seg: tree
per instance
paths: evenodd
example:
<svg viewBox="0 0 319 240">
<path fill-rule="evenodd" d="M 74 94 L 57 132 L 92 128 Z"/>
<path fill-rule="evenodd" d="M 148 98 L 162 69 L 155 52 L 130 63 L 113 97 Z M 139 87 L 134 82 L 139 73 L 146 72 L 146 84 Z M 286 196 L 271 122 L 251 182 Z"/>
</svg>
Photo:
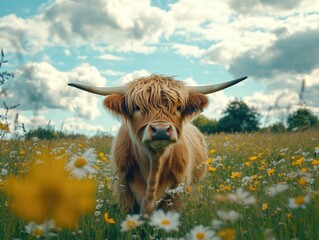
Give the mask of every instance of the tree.
<svg viewBox="0 0 319 240">
<path fill-rule="evenodd" d="M 305 108 L 301 108 L 289 115 L 287 121 L 289 131 L 290 130 L 297 129 L 307 129 L 311 127 L 318 126 L 319 122 L 318 117 L 312 113 L 309 109 Z"/>
<path fill-rule="evenodd" d="M 201 115 L 193 121 L 193 123 L 202 133 L 209 134 L 215 133 L 217 130 L 217 122 L 216 120 L 212 120 L 208 118 L 203 115 Z"/>
<path fill-rule="evenodd" d="M 251 108 L 246 104 L 242 101 L 236 100 L 230 103 L 224 111 L 223 114 L 224 116 L 219 120 L 218 125 L 218 131 L 229 132 L 250 132 L 259 130 L 258 124 L 259 126 L 260 115 L 255 108 Z"/>
<path fill-rule="evenodd" d="M 270 132 L 275 133 L 281 133 L 286 131 L 286 127 L 285 126 L 282 122 L 278 122 L 276 123 L 275 123 L 268 127 L 270 131 Z"/>
</svg>

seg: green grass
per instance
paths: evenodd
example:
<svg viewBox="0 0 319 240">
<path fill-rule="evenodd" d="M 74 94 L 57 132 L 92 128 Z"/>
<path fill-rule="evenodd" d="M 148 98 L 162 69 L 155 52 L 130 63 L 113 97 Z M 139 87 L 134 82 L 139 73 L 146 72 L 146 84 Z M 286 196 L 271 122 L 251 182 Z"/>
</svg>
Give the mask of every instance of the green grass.
<svg viewBox="0 0 319 240">
<path fill-rule="evenodd" d="M 315 148 L 319 146 L 319 130 L 310 130 L 305 132 L 284 133 L 276 134 L 261 133 L 247 134 L 221 134 L 207 137 L 208 148 L 211 161 L 209 161 L 210 170 L 203 181 L 185 191 L 186 206 L 181 213 L 181 224 L 178 232 L 166 232 L 150 227 L 147 222 L 142 226 L 129 232 L 121 232 L 120 224 L 126 218 L 126 214 L 122 213 L 112 196 L 112 191 L 109 187 L 111 174 L 109 164 L 104 161 L 98 161 L 99 172 L 96 176 L 96 182 L 99 187 L 96 198 L 100 201 L 100 208 L 81 218 L 79 233 L 64 228 L 57 233 L 57 239 L 131 239 L 135 235 L 139 238 L 147 238 L 151 236 L 157 239 L 171 237 L 183 237 L 194 227 L 198 225 L 208 226 L 224 239 L 230 239 L 232 235 L 225 235 L 226 231 L 234 233 L 235 239 L 268 239 L 273 236 L 277 239 L 316 239 L 319 235 L 319 206 L 318 202 L 319 186 L 319 165 L 315 165 L 315 160 L 319 160 L 319 154 L 315 152 Z M 0 176 L 1 187 L 9 174 L 24 175 L 28 170 L 28 161 L 35 159 L 35 152 L 47 147 L 61 151 L 66 148 L 75 153 L 91 147 L 95 148 L 97 153 L 104 152 L 107 156 L 110 150 L 111 140 L 107 138 L 81 138 L 74 140 L 33 141 L 5 140 L 0 140 L 0 170 L 5 169 Z M 0 233 L 1 239 L 34 239 L 25 232 L 24 227 L 27 223 L 12 214 L 8 206 L 8 197 L 0 190 Z M 256 198 L 255 204 L 245 206 L 227 200 L 227 196 L 238 188 L 242 188 Z M 225 221 L 218 227 L 212 225 L 212 220 L 221 220 L 217 212 L 234 210 L 242 216 L 234 222 Z M 311 200 L 302 208 L 293 208 L 288 205 L 289 198 L 294 198 L 299 196 L 309 196 Z M 269 196 L 266 192 L 266 188 L 283 182 L 289 186 L 287 190 L 273 197 Z M 115 220 L 116 224 L 107 224 L 104 220 L 103 216 L 106 211 Z M 268 204 L 268 209 L 261 209 L 264 203 Z M 260 156 L 255 160 L 249 160 L 253 156 Z"/>
</svg>

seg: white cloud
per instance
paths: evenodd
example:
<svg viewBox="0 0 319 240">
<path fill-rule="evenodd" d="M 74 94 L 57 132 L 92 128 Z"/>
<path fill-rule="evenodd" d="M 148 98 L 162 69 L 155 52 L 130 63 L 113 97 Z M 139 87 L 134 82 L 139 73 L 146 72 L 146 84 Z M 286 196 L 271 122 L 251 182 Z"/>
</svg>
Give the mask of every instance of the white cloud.
<svg viewBox="0 0 319 240">
<path fill-rule="evenodd" d="M 205 50 L 198 47 L 198 46 L 182 44 L 173 44 L 173 48 L 175 49 L 178 54 L 183 55 L 181 56 L 192 57 L 197 58 L 201 56 L 205 53 Z"/>
<path fill-rule="evenodd" d="M 35 53 L 43 50 L 45 45 L 48 44 L 48 24 L 40 20 L 36 17 L 33 19 L 25 19 L 18 17 L 13 14 L 11 14 L 0 18 L 0 29 L 1 35 L 0 42 L 0 46 L 8 52 L 19 52 L 22 54 Z"/>
<path fill-rule="evenodd" d="M 58 70 L 48 63 L 43 62 L 37 63 L 35 62 L 27 64 L 24 68 L 19 69 L 16 73 L 16 77 L 5 86 L 10 98 L 5 101 L 12 105 L 19 103 L 22 110 L 28 110 L 32 109 L 36 111 L 53 108 L 54 109 L 62 109 L 70 111 L 87 118 L 93 119 L 100 115 L 98 107 L 100 100 L 94 95 L 67 86 L 67 83 L 71 82 L 75 82 L 100 86 L 105 86 L 105 78 L 102 77 L 96 68 L 87 64 L 82 64 L 67 72 L 63 72 Z"/>
<path fill-rule="evenodd" d="M 164 10 L 151 6 L 149 0 L 133 1 L 128 0 L 114 1 L 97 0 L 93 4 L 85 0 L 74 1 L 60 0 L 54 1 L 49 5 L 43 8 L 39 16 L 50 25 L 49 29 L 53 42 L 57 44 L 69 44 L 71 41 L 73 45 L 78 45 L 90 43 L 97 44 L 109 44 L 109 49 L 117 51 L 150 52 L 154 51 L 154 47 L 146 46 L 149 44 L 157 43 L 161 35 L 172 31 L 171 21 L 167 17 Z"/>
<path fill-rule="evenodd" d="M 99 59 L 111 61 L 119 61 L 124 60 L 124 58 L 110 54 L 103 54 L 97 57 Z"/>
<path fill-rule="evenodd" d="M 85 122 L 80 118 L 72 117 L 73 118 L 68 118 L 63 121 L 63 130 L 68 132 L 69 133 L 92 133 L 94 134 L 98 132 L 104 132 L 106 131 L 105 128 L 99 125 L 97 125 L 89 124 Z"/>
<path fill-rule="evenodd" d="M 151 74 L 146 70 L 144 69 L 141 70 L 134 71 L 130 73 L 129 73 L 122 77 L 116 82 L 114 83 L 117 85 L 122 85 L 126 84 L 131 81 L 138 78 L 148 76 Z"/>
</svg>

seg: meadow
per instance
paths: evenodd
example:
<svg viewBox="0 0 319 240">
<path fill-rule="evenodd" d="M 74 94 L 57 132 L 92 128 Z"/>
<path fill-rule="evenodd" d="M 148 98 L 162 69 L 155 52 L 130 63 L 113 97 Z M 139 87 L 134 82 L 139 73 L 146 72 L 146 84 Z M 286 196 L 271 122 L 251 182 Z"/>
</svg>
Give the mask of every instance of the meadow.
<svg viewBox="0 0 319 240">
<path fill-rule="evenodd" d="M 181 185 L 176 189 L 167 190 L 171 195 L 180 194 L 185 196 L 185 208 L 179 213 L 169 213 L 165 226 L 156 220 L 160 219 L 160 213 L 150 218 L 128 215 L 120 210 L 112 195 L 111 185 L 113 177 L 111 173 L 109 159 L 111 138 L 105 137 L 62 139 L 48 141 L 36 139 L 26 140 L 0 140 L 0 239 L 179 239 L 316 239 L 319 235 L 319 129 L 314 129 L 302 132 L 219 134 L 207 136 L 209 158 L 204 164 L 208 165 L 207 176 L 199 183 L 192 186 Z M 85 157 L 91 158 L 88 174 L 82 175 L 80 171 L 74 173 L 69 161 L 76 161 L 76 167 L 80 168 L 85 165 Z M 63 167 L 55 166 L 55 162 L 63 162 L 74 176 L 65 178 Z M 58 214 L 42 209 L 53 209 L 59 209 Z M 45 189 L 44 194 L 37 195 L 39 188 Z M 51 217 L 57 222 L 52 224 Z M 58 207 L 56 202 L 62 202 Z"/>
</svg>

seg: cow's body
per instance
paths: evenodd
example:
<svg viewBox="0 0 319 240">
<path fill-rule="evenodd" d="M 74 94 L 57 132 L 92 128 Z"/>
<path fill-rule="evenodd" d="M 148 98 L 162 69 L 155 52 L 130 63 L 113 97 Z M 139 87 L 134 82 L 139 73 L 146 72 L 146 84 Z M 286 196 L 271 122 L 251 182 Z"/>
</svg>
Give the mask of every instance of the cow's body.
<svg viewBox="0 0 319 240">
<path fill-rule="evenodd" d="M 78 84 L 69 84 L 69 85 L 94 93 L 107 96 L 104 101 L 104 106 L 123 121 L 118 135 L 115 139 L 112 148 L 112 164 L 114 176 L 114 192 L 123 210 L 130 211 L 139 211 L 147 214 L 152 212 L 156 207 L 157 201 L 163 209 L 175 209 L 179 207 L 181 202 L 178 195 L 172 196 L 168 195 L 165 190 L 175 188 L 182 184 L 187 185 L 197 181 L 204 176 L 207 167 L 204 163 L 207 158 L 206 144 L 203 135 L 189 122 L 198 116 L 208 103 L 206 94 L 222 90 L 243 80 L 247 77 L 220 84 L 214 85 L 187 87 L 181 82 L 169 77 L 158 75 L 153 75 L 137 79 L 122 87 L 104 88 L 99 88 Z"/>
<path fill-rule="evenodd" d="M 205 140 L 202 134 L 191 124 L 189 123 L 184 126 L 182 134 L 178 142 L 169 146 L 159 158 L 155 160 L 137 144 L 130 138 L 128 128 L 123 124 L 114 142 L 112 150 L 112 166 L 116 179 L 114 182 L 114 192 L 120 204 L 123 209 L 129 211 L 134 209 L 137 210 L 138 206 L 142 206 L 143 201 L 147 202 L 144 211 L 149 212 L 155 208 L 154 203 L 161 201 L 160 206 L 166 209 L 176 209 L 180 207 L 180 195 L 174 195 L 173 198 L 165 192 L 165 190 L 175 188 L 183 183 L 188 184 L 198 180 L 203 177 L 206 171 L 206 166 L 204 163 L 207 158 L 207 153 Z M 147 196 L 147 187 L 150 175 L 151 171 L 157 172 L 155 176 L 157 184 L 154 195 Z"/>
</svg>

